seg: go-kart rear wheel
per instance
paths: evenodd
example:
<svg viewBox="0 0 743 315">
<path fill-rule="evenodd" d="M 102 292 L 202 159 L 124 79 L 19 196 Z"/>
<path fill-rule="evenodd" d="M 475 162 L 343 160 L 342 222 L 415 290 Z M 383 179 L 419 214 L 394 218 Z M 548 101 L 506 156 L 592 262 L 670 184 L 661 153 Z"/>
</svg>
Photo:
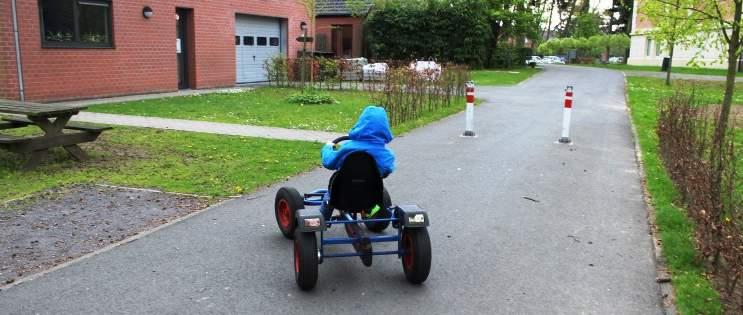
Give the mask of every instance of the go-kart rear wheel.
<svg viewBox="0 0 743 315">
<path fill-rule="evenodd" d="M 304 199 L 296 189 L 288 187 L 281 187 L 276 195 L 275 202 L 275 214 L 277 223 L 281 232 L 286 238 L 291 239 L 294 237 L 294 233 L 296 226 L 295 212 L 304 208 Z"/>
<path fill-rule="evenodd" d="M 371 219 L 390 218 L 391 214 L 388 208 L 392 206 L 391 198 L 386 188 L 384 188 L 383 195 L 383 206 L 374 216 L 368 217 Z M 382 222 L 369 222 L 365 223 L 366 226 L 370 231 L 379 233 L 383 231 L 390 225 L 390 221 L 384 221 Z"/>
<path fill-rule="evenodd" d="M 429 274 L 431 265 L 431 248 L 429 235 L 426 228 L 407 228 L 402 231 L 401 248 L 403 252 L 402 259 L 402 263 L 405 275 L 408 281 L 414 284 L 419 284 L 424 282 L 427 278 Z"/>
<path fill-rule="evenodd" d="M 314 288 L 316 284 L 318 276 L 318 257 L 316 237 L 315 232 L 304 232 L 296 231 L 294 239 L 294 264 L 295 278 L 298 285 L 302 290 L 310 290 Z"/>
</svg>

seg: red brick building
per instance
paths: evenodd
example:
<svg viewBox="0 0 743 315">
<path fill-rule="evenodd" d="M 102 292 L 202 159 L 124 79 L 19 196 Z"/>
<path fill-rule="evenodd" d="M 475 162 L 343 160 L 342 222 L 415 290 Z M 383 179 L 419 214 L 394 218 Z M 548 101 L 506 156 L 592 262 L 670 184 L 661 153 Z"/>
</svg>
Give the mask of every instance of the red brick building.
<svg viewBox="0 0 743 315">
<path fill-rule="evenodd" d="M 301 35 L 300 22 L 310 22 L 300 1 L 294 0 L 2 0 L 0 4 L 0 98 L 20 99 L 22 79 L 25 99 L 31 101 L 51 101 L 170 91 L 187 88 L 207 88 L 232 86 L 238 83 L 264 81 L 265 77 L 262 66 L 265 60 L 277 54 L 295 56 L 300 44 L 292 39 Z M 13 9 L 15 3 L 19 47 L 15 45 Z M 21 76 L 19 81 L 16 48 L 20 51 Z"/>
</svg>

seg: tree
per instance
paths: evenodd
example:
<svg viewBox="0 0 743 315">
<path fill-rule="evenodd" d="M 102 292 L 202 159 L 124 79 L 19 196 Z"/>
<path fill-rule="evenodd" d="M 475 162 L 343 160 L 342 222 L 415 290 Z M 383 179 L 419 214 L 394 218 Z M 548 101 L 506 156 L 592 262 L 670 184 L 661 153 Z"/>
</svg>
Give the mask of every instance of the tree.
<svg viewBox="0 0 743 315">
<path fill-rule="evenodd" d="M 612 7 L 608 9 L 606 13 L 610 18 L 608 33 L 624 33 L 628 35 L 631 33 L 634 0 L 613 0 Z"/>
<path fill-rule="evenodd" d="M 486 11 L 487 21 L 490 31 L 490 35 L 489 44 L 486 48 L 486 52 L 485 63 L 487 67 L 493 67 L 493 58 L 498 48 L 498 44 L 504 39 L 528 38 L 534 40 L 539 38 L 540 21 L 541 17 L 532 6 L 536 3 L 525 0 L 484 0 L 482 4 Z"/>
<path fill-rule="evenodd" d="M 669 62 L 666 75 L 666 85 L 670 85 L 670 81 L 672 69 L 672 65 L 675 47 L 679 44 L 687 43 L 692 37 L 696 35 L 695 24 L 695 20 L 689 17 L 687 10 L 682 9 L 683 6 L 691 6 L 695 0 L 668 0 L 670 3 L 662 1 L 646 1 L 640 9 L 640 12 L 652 22 L 655 27 L 648 31 L 647 35 L 659 42 L 665 43 L 668 49 L 669 55 Z M 645 19 L 642 16 L 638 18 Z"/>
<path fill-rule="evenodd" d="M 601 17 L 596 13 L 583 13 L 577 17 L 576 17 L 574 29 L 571 33 L 572 33 L 572 37 L 581 38 L 586 38 L 600 33 Z"/>
<path fill-rule="evenodd" d="M 723 188 L 723 172 L 725 168 L 725 148 L 735 83 L 735 76 L 737 68 L 737 62 L 741 55 L 741 44 L 743 40 L 742 30 L 743 0 L 690 0 L 686 1 L 670 0 L 651 0 L 671 7 L 679 12 L 686 15 L 693 32 L 692 45 L 698 47 L 700 52 L 692 61 L 696 62 L 696 58 L 710 44 L 723 48 L 720 56 L 720 61 L 727 59 L 727 71 L 725 89 L 722 104 L 713 137 L 710 158 L 714 172 L 711 185 L 721 192 Z M 710 214 L 715 222 L 721 222 L 723 213 L 719 209 Z M 660 27 L 669 28 L 675 16 L 671 16 Z M 719 249 L 714 253 L 716 267 L 720 261 L 720 254 Z M 717 239 L 723 236 L 718 228 L 716 232 Z"/>
</svg>

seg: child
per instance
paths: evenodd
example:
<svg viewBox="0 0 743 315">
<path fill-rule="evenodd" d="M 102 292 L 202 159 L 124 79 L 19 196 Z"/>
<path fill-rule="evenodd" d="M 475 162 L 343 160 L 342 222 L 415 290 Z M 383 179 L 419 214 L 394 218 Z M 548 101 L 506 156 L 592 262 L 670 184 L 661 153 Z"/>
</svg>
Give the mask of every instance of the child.
<svg viewBox="0 0 743 315">
<path fill-rule="evenodd" d="M 386 177 L 395 170 L 395 157 L 393 152 L 385 147 L 393 138 L 386 112 L 383 108 L 375 106 L 367 106 L 363 111 L 354 127 L 349 132 L 349 136 L 350 140 L 339 144 L 340 146 L 337 151 L 333 143 L 327 143 L 321 151 L 322 163 L 324 167 L 333 170 L 339 169 L 342 165 L 346 156 L 353 152 L 362 151 L 367 153 L 375 159 L 377 166 L 382 177 Z"/>
</svg>

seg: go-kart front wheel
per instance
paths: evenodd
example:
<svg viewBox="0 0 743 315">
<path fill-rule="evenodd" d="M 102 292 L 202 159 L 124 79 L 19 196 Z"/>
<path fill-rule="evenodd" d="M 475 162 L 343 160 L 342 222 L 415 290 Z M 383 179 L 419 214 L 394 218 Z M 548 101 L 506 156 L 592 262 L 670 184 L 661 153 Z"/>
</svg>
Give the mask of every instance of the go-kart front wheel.
<svg viewBox="0 0 743 315">
<path fill-rule="evenodd" d="M 375 219 L 390 218 L 391 214 L 389 209 L 392 205 L 391 198 L 386 188 L 384 188 L 383 195 L 383 207 L 376 213 L 368 219 Z M 390 225 L 390 221 L 379 221 L 377 222 L 369 222 L 365 223 L 367 229 L 373 232 L 379 233 L 383 231 Z"/>
<path fill-rule="evenodd" d="M 296 221 L 295 212 L 304 208 L 304 199 L 296 189 L 288 187 L 281 187 L 276 195 L 275 202 L 275 214 L 277 223 L 281 232 L 286 238 L 291 239 L 293 238 L 296 227 Z"/>
<path fill-rule="evenodd" d="M 403 252 L 402 259 L 402 263 L 405 275 L 408 281 L 414 284 L 419 284 L 424 282 L 427 278 L 429 274 L 431 265 L 431 248 L 429 235 L 426 228 L 407 228 L 402 231 L 401 248 Z"/>
<path fill-rule="evenodd" d="M 303 290 L 310 290 L 314 288 L 316 284 L 318 276 L 318 255 L 316 237 L 315 232 L 304 232 L 296 231 L 294 239 L 294 264 L 295 278 L 298 286 Z"/>
</svg>

